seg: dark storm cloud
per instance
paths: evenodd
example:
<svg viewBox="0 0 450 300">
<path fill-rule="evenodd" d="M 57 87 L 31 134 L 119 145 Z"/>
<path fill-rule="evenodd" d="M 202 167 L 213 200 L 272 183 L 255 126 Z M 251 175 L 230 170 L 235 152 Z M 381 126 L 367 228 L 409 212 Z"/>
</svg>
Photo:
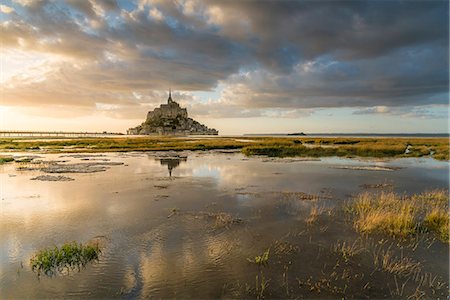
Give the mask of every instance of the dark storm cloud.
<svg viewBox="0 0 450 300">
<path fill-rule="evenodd" d="M 140 105 L 131 95 L 134 91 L 146 94 L 149 90 L 164 90 L 170 86 L 186 91 L 212 90 L 220 81 L 228 91 L 222 95 L 219 107 L 233 115 L 233 110 L 246 109 L 294 109 L 322 107 L 359 107 L 445 104 L 448 100 L 448 18 L 449 5 L 447 1 L 188 1 L 141 0 L 134 5 L 110 0 L 94 1 L 69 0 L 63 1 L 33 1 L 19 0 L 15 5 L 15 9 L 1 25 L 2 45 L 8 49 L 61 55 L 63 62 L 55 66 L 44 82 L 29 82 L 25 80 L 4 89 L 5 104 L 53 103 L 94 106 L 98 102 L 127 106 Z M 198 112 L 205 111 L 205 104 L 198 104 Z M 261 115 L 246 110 L 244 115 Z"/>
<path fill-rule="evenodd" d="M 371 106 L 380 105 L 392 106 L 413 105 L 442 104 L 448 103 L 448 69 L 442 65 L 448 65 L 447 54 L 447 49 L 443 47 L 436 47 L 432 50 L 427 47 L 418 47 L 413 51 L 406 49 L 398 50 L 390 55 L 375 58 L 360 60 L 356 63 L 348 61 L 342 62 L 325 58 L 319 59 L 296 66 L 290 74 L 274 74 L 269 72 L 254 71 L 249 74 L 235 75 L 229 80 L 232 91 L 238 91 L 228 97 L 231 99 L 240 95 L 241 102 L 254 107 L 272 107 L 275 100 L 279 107 L 294 108 Z"/>
<path fill-rule="evenodd" d="M 221 8 L 225 19 L 221 23 L 223 32 L 230 37 L 235 36 L 234 24 L 239 24 L 239 20 L 247 20 L 250 28 L 246 36 L 247 42 L 252 48 L 259 59 L 268 66 L 281 67 L 291 67 L 294 59 L 286 60 L 285 55 L 290 55 L 299 59 L 311 59 L 324 54 L 331 54 L 340 59 L 346 59 L 369 58 L 387 54 L 398 48 L 416 45 L 429 42 L 438 42 L 446 46 L 448 42 L 448 3 L 443 1 L 291 1 L 278 2 L 274 1 L 259 2 L 249 1 L 217 1 L 217 5 Z M 227 30 L 230 26 L 234 30 Z"/>
</svg>

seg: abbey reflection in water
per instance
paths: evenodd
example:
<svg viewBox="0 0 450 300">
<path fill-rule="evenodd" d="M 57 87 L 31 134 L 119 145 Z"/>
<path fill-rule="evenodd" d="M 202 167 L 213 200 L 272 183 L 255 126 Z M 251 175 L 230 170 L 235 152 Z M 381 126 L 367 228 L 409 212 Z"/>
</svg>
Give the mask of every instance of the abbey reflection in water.
<svg viewBox="0 0 450 300">
<path fill-rule="evenodd" d="M 187 157 L 179 157 L 177 158 L 171 157 L 169 158 L 156 158 L 156 160 L 159 160 L 161 165 L 163 166 L 167 166 L 169 173 L 170 178 L 172 174 L 172 170 L 179 166 L 181 162 L 185 162 L 187 161 Z"/>
</svg>

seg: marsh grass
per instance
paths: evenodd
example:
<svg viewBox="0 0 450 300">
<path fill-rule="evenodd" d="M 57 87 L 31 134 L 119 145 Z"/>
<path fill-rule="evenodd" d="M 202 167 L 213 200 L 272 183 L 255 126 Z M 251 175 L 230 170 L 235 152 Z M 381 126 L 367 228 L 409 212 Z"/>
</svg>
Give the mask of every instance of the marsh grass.
<svg viewBox="0 0 450 300">
<path fill-rule="evenodd" d="M 223 212 L 219 212 L 221 213 L 210 213 L 206 216 L 213 219 L 214 223 L 213 228 L 216 229 L 229 229 L 232 225 L 241 223 L 243 221 L 240 219 L 232 216 L 231 214 Z"/>
<path fill-rule="evenodd" d="M 263 266 L 267 266 L 269 262 L 270 247 L 266 250 L 265 250 L 263 254 L 255 256 L 253 259 L 247 258 L 247 262 L 248 261 L 257 265 L 260 267 Z"/>
<path fill-rule="evenodd" d="M 445 241 L 449 241 L 449 218 L 448 213 L 445 212 L 441 209 L 439 209 L 435 208 L 425 216 L 424 223 L 425 228 L 426 228 L 431 231 L 436 232 L 441 240 Z"/>
<path fill-rule="evenodd" d="M 245 222 L 240 218 L 234 216 L 229 213 L 225 212 L 216 212 L 198 211 L 192 212 L 194 211 L 181 211 L 175 208 L 173 208 L 170 214 L 167 218 L 169 218 L 175 215 L 181 215 L 194 217 L 195 219 L 206 220 L 209 224 L 210 229 L 215 230 L 230 229 L 233 225 L 237 225 Z"/>
<path fill-rule="evenodd" d="M 266 155 L 270 157 L 292 157 L 296 156 L 311 157 L 325 157 L 329 156 L 348 157 L 356 156 L 363 157 L 396 157 L 404 154 L 405 150 L 405 146 L 401 145 L 376 145 L 374 144 L 350 146 L 338 144 L 333 144 L 335 147 L 324 147 L 318 146 L 312 147 L 308 147 L 300 145 L 284 146 L 250 146 L 243 148 L 242 152 L 247 155 Z"/>
<path fill-rule="evenodd" d="M 347 262 L 352 258 L 366 250 L 361 244 L 360 240 L 356 240 L 354 243 L 344 242 L 346 241 L 340 242 L 338 241 L 337 243 L 332 246 L 332 252 L 339 254 L 343 259 Z"/>
<path fill-rule="evenodd" d="M 199 139 L 172 137 L 123 137 L 121 138 L 83 138 L 69 139 L 47 140 L 30 140 L 22 141 L 19 139 L 0 141 L 0 149 L 9 150 L 15 150 L 22 151 L 44 149 L 48 152 L 100 152 L 123 151 L 147 151 L 184 150 L 199 150 L 222 149 L 239 149 L 249 143 L 240 142 L 230 138 L 209 138 Z"/>
<path fill-rule="evenodd" d="M 14 159 L 15 162 L 18 163 L 24 164 L 29 163 L 33 161 L 33 158 L 22 158 L 18 159 Z"/>
<path fill-rule="evenodd" d="M 319 217 L 323 212 L 324 211 L 323 208 L 320 208 L 316 205 L 315 205 L 311 207 L 310 213 L 306 220 L 307 225 L 311 226 L 317 222 Z"/>
<path fill-rule="evenodd" d="M 314 139 L 308 138 L 298 140 L 302 143 L 297 142 L 287 143 L 276 142 L 273 140 L 263 143 L 248 145 L 241 150 L 245 155 L 265 155 L 275 157 L 289 157 L 294 156 L 317 157 L 329 156 L 362 157 L 415 157 L 430 156 L 440 160 L 449 160 L 449 140 L 439 138 L 417 139 L 371 138 L 318 138 Z M 410 144 L 410 152 L 405 154 L 405 150 Z"/>
<path fill-rule="evenodd" d="M 14 161 L 14 158 L 12 157 L 0 157 L 0 164 L 1 164 Z"/>
<path fill-rule="evenodd" d="M 448 202 L 449 196 L 448 191 L 442 190 L 434 190 L 410 196 L 400 195 L 393 192 L 386 192 L 374 193 L 364 192 L 356 196 L 355 200 L 346 206 L 346 211 L 354 216 L 354 226 L 357 231 L 364 233 L 374 233 L 378 232 L 385 233 L 391 236 L 404 238 L 410 236 L 414 236 L 424 232 L 431 232 L 435 234 L 443 241 L 449 242 L 449 225 Z"/>
<path fill-rule="evenodd" d="M 269 280 L 265 278 L 262 267 L 266 267 L 269 263 L 269 260 L 270 248 L 269 248 L 263 252 L 263 254 L 255 256 L 253 259 L 247 258 L 247 261 L 258 266 L 258 273 L 255 277 L 255 288 L 256 298 L 259 299 L 264 299 L 264 294 L 267 289 L 268 288 L 270 279 Z"/>
<path fill-rule="evenodd" d="M 298 137 L 294 138 L 286 137 L 242 137 L 238 139 L 230 137 L 207 137 L 203 138 L 175 137 L 144 136 L 142 137 L 100 138 L 74 138 L 49 140 L 45 139 L 26 140 L 16 139 L 0 139 L 0 150 L 22 151 L 35 150 L 50 152 L 82 152 L 137 151 L 196 150 L 203 151 L 215 149 L 241 149 L 245 155 L 265 155 L 277 157 L 303 156 L 308 157 L 337 156 L 354 157 L 413 157 L 430 156 L 440 160 L 449 160 L 449 138 L 443 138 L 318 138 Z M 409 153 L 404 152 L 409 145 Z"/>
<path fill-rule="evenodd" d="M 78 269 L 79 270 L 89 262 L 98 259 L 101 252 L 100 248 L 98 244 L 89 244 L 85 245 L 74 242 L 66 243 L 60 247 L 55 247 L 38 251 L 34 257 L 30 261 L 32 269 L 40 275 L 42 273 L 49 276 L 55 275 L 58 271 L 60 272 L 65 269 L 70 270 Z"/>
<path fill-rule="evenodd" d="M 256 275 L 255 278 L 255 284 L 256 298 L 259 299 L 264 299 L 264 294 L 267 289 L 268 288 L 270 279 L 269 280 L 265 278 L 264 274 L 261 271 L 260 274 Z"/>
<path fill-rule="evenodd" d="M 404 277 L 405 278 L 413 275 L 417 275 L 421 273 L 422 268 L 420 262 L 415 261 L 408 257 L 399 256 L 395 256 L 393 252 L 390 248 L 384 249 L 381 247 L 377 248 L 377 246 L 373 252 L 373 260 L 374 266 L 378 269 L 400 277 Z"/>
</svg>

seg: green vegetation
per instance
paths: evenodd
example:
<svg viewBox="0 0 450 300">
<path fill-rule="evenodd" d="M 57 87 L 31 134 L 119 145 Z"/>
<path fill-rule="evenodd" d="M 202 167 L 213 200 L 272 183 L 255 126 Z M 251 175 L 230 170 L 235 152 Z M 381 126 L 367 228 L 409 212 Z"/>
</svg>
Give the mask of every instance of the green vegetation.
<svg viewBox="0 0 450 300">
<path fill-rule="evenodd" d="M 72 269 L 79 268 L 86 265 L 89 262 L 93 260 L 97 260 L 101 251 L 98 244 L 87 245 L 79 244 L 75 241 L 70 243 L 66 243 L 59 248 L 55 246 L 53 249 L 48 249 L 40 250 L 31 260 L 31 264 L 32 270 L 37 272 L 40 276 L 42 272 L 47 275 L 53 275 L 58 270 L 62 270 L 63 268 Z"/>
<path fill-rule="evenodd" d="M 12 157 L 0 157 L 0 164 L 1 164 L 14 161 L 14 158 Z"/>
<path fill-rule="evenodd" d="M 286 146 L 277 146 L 271 147 L 261 146 L 247 147 L 243 149 L 244 154 L 249 155 L 265 155 L 277 157 L 301 156 L 312 157 L 337 156 L 344 156 L 349 157 L 349 156 L 372 157 L 394 157 L 402 155 L 405 151 L 405 148 L 401 145 L 390 146 L 382 147 L 374 145 L 372 146 L 346 146 L 326 147 Z"/>
<path fill-rule="evenodd" d="M 22 151 L 37 150 L 51 153 L 64 152 L 92 152 L 141 151 L 190 150 L 230 149 L 239 149 L 249 143 L 239 142 L 234 139 L 226 138 L 204 138 L 200 139 L 194 138 L 164 137 L 135 137 L 131 138 L 125 137 L 120 138 L 82 138 L 44 139 L 22 140 L 24 139 L 6 139 L 0 140 L 0 150 Z"/>
<path fill-rule="evenodd" d="M 258 273 L 255 277 L 255 289 L 256 299 L 264 299 L 264 294 L 267 289 L 269 285 L 269 280 L 266 279 L 263 273 L 263 271 L 261 267 L 263 267 L 267 266 L 269 262 L 269 258 L 270 248 L 266 249 L 263 254 L 255 256 L 253 259 L 247 258 L 247 261 L 258 266 Z"/>
<path fill-rule="evenodd" d="M 355 217 L 354 222 L 354 226 L 359 232 L 368 233 L 380 232 L 388 234 L 392 236 L 401 237 L 413 236 L 423 232 L 432 232 L 445 242 L 449 242 L 449 216 L 448 212 L 449 206 L 449 196 L 448 191 L 442 190 L 435 190 L 411 196 L 403 196 L 390 192 L 383 192 L 375 194 L 367 192 L 359 194 L 354 201 L 347 206 L 347 211 Z"/>
<path fill-rule="evenodd" d="M 264 266 L 268 265 L 269 258 L 270 248 L 266 250 L 262 255 L 258 255 L 253 258 L 254 259 L 247 258 L 248 261 L 255 264 L 259 266 Z"/>
<path fill-rule="evenodd" d="M 20 159 L 15 159 L 15 162 L 20 163 L 29 163 L 33 161 L 33 158 L 18 158 Z"/>
<path fill-rule="evenodd" d="M 382 138 L 373 139 L 371 138 L 357 138 L 349 139 L 329 138 L 325 139 L 305 139 L 302 144 L 297 143 L 287 144 L 277 143 L 258 145 L 251 145 L 243 148 L 242 152 L 247 155 L 265 155 L 275 157 L 290 157 L 294 156 L 315 157 L 333 156 L 348 157 L 415 157 L 430 156 L 440 160 L 449 160 L 448 139 L 404 139 Z M 410 144 L 409 153 L 405 153 L 406 149 Z"/>
<path fill-rule="evenodd" d="M 259 275 L 256 275 L 255 280 L 255 285 L 256 299 L 264 299 L 264 294 L 267 289 L 269 286 L 269 281 L 271 280 L 267 280 L 264 275 L 265 274 L 260 273 Z"/>
<path fill-rule="evenodd" d="M 0 151 L 34 151 L 51 153 L 66 152 L 108 152 L 133 151 L 200 150 L 225 149 L 240 149 L 245 155 L 264 155 L 278 157 L 302 156 L 311 157 L 333 156 L 350 157 L 415 157 L 430 156 L 440 160 L 449 160 L 449 139 L 445 138 L 321 138 L 295 137 L 204 137 L 200 138 L 180 137 L 158 137 L 154 136 L 132 137 L 118 137 L 91 138 L 25 139 L 0 139 Z"/>
</svg>

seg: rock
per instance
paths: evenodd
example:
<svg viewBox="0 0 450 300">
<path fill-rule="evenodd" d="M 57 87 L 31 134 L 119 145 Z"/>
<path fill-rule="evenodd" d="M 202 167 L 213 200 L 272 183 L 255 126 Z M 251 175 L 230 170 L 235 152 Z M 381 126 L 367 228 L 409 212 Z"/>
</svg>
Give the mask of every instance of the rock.
<svg viewBox="0 0 450 300">
<path fill-rule="evenodd" d="M 46 167 L 39 169 L 42 171 L 48 173 L 91 173 L 102 172 L 108 170 L 110 165 L 111 166 L 123 165 L 123 162 L 93 162 L 89 163 L 85 163 L 63 164 L 51 164 Z"/>
<path fill-rule="evenodd" d="M 43 165 L 39 165 L 39 164 L 34 167 L 20 167 L 16 169 L 19 171 L 39 171 L 47 173 L 91 173 L 102 172 L 108 170 L 110 166 L 124 165 L 124 162 L 95 162 L 83 163 L 63 164 L 56 162 L 49 162 Z"/>
<path fill-rule="evenodd" d="M 47 181 L 73 181 L 74 179 L 69 177 L 63 176 L 59 176 L 45 175 L 35 177 L 30 179 L 32 180 Z"/>
<path fill-rule="evenodd" d="M 338 166 L 332 168 L 339 169 L 358 170 L 377 171 L 393 171 L 401 169 L 400 167 L 396 167 L 380 166 Z"/>
<path fill-rule="evenodd" d="M 393 186 L 392 184 L 384 183 L 380 183 L 378 184 L 364 184 L 360 185 L 361 188 L 370 189 L 375 188 L 373 189 L 377 188 L 381 188 L 379 189 L 386 188 L 392 188 Z"/>
<path fill-rule="evenodd" d="M 132 135 L 218 135 L 218 131 L 210 128 L 188 117 L 187 108 L 181 108 L 179 104 L 172 100 L 170 92 L 167 104 L 161 104 L 160 107 L 156 108 L 152 111 L 148 112 L 147 117 L 145 122 L 138 126 L 127 130 L 127 134 Z"/>
<path fill-rule="evenodd" d="M 104 154 L 64 154 L 66 155 L 62 155 L 58 156 L 61 158 L 65 157 L 76 158 L 81 158 L 79 159 L 86 158 L 91 158 L 106 157 L 106 155 Z"/>
</svg>

